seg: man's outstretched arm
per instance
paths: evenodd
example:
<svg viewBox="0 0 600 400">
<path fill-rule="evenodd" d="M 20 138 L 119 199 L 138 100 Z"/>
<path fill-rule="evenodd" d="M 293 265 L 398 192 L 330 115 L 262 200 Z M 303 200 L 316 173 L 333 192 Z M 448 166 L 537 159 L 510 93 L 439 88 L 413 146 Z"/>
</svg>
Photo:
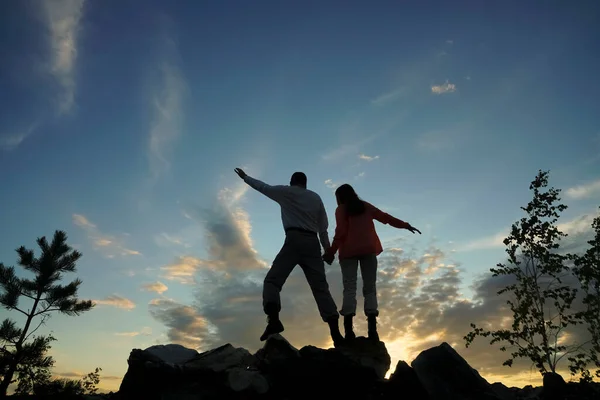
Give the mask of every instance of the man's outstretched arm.
<svg viewBox="0 0 600 400">
<path fill-rule="evenodd" d="M 276 186 L 272 186 L 268 184 L 257 179 L 253 178 L 249 176 L 240 168 L 236 168 L 234 171 L 251 187 L 261 193 L 275 201 L 278 202 L 281 200 L 285 186 L 278 185 Z"/>
</svg>

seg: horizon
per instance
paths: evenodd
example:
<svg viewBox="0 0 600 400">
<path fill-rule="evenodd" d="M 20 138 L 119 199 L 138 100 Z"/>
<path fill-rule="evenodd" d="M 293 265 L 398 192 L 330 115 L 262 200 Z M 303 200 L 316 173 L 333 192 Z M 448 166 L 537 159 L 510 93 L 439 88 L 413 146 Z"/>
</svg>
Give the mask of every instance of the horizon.
<svg viewBox="0 0 600 400">
<path fill-rule="evenodd" d="M 56 377 L 77 378 L 102 367 L 100 389 L 116 391 L 126 370 L 130 350 L 174 342 L 202 351 L 227 343 L 256 352 L 266 320 L 261 303 L 262 278 L 283 243 L 284 233 L 277 204 L 245 185 L 233 171 L 236 167 L 269 184 L 288 184 L 293 171 L 306 172 L 309 189 L 321 195 L 328 215 L 330 240 L 335 230 L 335 187 L 349 182 L 361 198 L 421 230 L 422 236 L 375 223 L 385 251 L 378 258 L 379 333 L 392 357 L 391 374 L 399 360 L 412 361 L 421 350 L 447 341 L 486 379 L 512 386 L 541 385 L 540 374 L 523 361 L 504 368 L 505 355 L 482 339 L 467 350 L 462 339 L 472 322 L 502 323 L 504 315 L 489 270 L 507 259 L 502 241 L 532 196 L 528 188 L 538 170 L 550 170 L 549 185 L 561 189 L 562 202 L 570 207 L 563 212 L 558 226 L 570 235 L 563 241 L 567 249 L 583 249 L 600 206 L 600 131 L 599 72 L 600 9 L 594 1 L 482 4 L 468 1 L 455 4 L 382 1 L 377 8 L 356 1 L 284 3 L 268 0 L 251 4 L 144 1 L 94 2 L 87 0 L 26 1 L 0 4 L 2 118 L 0 122 L 0 222 L 0 262 L 17 267 L 15 249 L 22 245 L 38 253 L 35 238 L 66 230 L 69 244 L 83 253 L 76 272 L 63 280 L 83 279 L 78 298 L 95 300 L 97 307 L 75 318 L 54 314 L 38 332 L 58 338 L 52 345 Z M 283 336 L 295 346 L 331 346 L 327 325 L 323 323 L 301 270 L 297 266 L 283 288 L 281 317 L 286 329 Z M 336 304 L 341 308 L 341 276 L 337 259 L 325 270 Z M 359 288 L 356 335 L 367 335 Z M 2 317 L 21 321 L 20 316 L 2 309 Z"/>
</svg>

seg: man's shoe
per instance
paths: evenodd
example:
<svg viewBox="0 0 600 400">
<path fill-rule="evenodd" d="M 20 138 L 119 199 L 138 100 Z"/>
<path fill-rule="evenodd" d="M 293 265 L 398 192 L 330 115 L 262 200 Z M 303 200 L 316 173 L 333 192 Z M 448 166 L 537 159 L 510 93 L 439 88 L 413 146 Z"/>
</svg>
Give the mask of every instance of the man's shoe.
<svg viewBox="0 0 600 400">
<path fill-rule="evenodd" d="M 334 348 L 344 343 L 344 338 L 341 333 L 339 329 L 339 323 L 338 325 L 339 318 L 335 317 L 334 318 L 330 318 L 327 322 L 329 324 L 330 332 L 334 344 Z"/>
<path fill-rule="evenodd" d="M 379 336 L 378 334 L 376 324 L 377 326 L 377 316 L 373 314 L 370 315 L 369 314 L 367 318 L 368 322 L 368 338 L 372 340 L 379 341 Z"/>
<path fill-rule="evenodd" d="M 348 315 L 344 316 L 344 324 L 345 336 L 345 340 L 351 340 L 356 338 L 356 336 L 353 330 L 353 315 Z"/>
<path fill-rule="evenodd" d="M 268 317 L 268 321 L 267 326 L 264 332 L 260 337 L 260 341 L 264 341 L 270 336 L 274 334 L 280 333 L 284 331 L 284 327 L 282 323 L 279 319 L 278 317 Z"/>
</svg>

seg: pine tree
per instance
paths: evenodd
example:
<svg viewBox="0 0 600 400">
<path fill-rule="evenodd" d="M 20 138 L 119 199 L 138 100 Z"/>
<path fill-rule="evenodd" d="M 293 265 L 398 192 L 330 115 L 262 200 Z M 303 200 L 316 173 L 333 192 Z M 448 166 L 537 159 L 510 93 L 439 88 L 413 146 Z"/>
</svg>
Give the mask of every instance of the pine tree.
<svg viewBox="0 0 600 400">
<path fill-rule="evenodd" d="M 22 246 L 16 250 L 19 258 L 17 264 L 35 275 L 34 279 L 21 278 L 16 275 L 14 267 L 7 267 L 0 263 L 0 304 L 10 311 L 21 313 L 25 318 L 24 328 L 18 328 L 13 320 L 5 319 L 0 327 L 0 345 L 2 345 L 0 359 L 0 370 L 2 377 L 0 384 L 0 396 L 6 396 L 9 385 L 15 381 L 15 374 L 24 378 L 26 373 L 38 373 L 52 366 L 53 360 L 46 355 L 50 342 L 55 339 L 50 336 L 32 336 L 54 311 L 71 316 L 76 316 L 91 309 L 94 305 L 91 300 L 79 300 L 76 295 L 82 281 L 77 279 L 66 285 L 59 284 L 64 273 L 76 272 L 76 263 L 82 255 L 66 244 L 67 236 L 64 231 L 56 231 L 50 244 L 44 236 L 36 240 L 42 254 L 36 258 L 33 251 Z M 20 304 L 21 297 L 33 302 L 31 308 L 26 311 Z M 32 323 L 37 316 L 41 320 L 34 330 Z"/>
</svg>

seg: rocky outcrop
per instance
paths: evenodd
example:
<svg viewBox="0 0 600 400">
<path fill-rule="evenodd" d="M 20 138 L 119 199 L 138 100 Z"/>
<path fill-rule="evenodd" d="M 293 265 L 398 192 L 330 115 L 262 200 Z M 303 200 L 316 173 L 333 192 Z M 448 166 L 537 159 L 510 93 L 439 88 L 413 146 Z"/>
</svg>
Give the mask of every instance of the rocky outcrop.
<svg viewBox="0 0 600 400">
<path fill-rule="evenodd" d="M 374 342 L 361 337 L 335 349 L 322 349 L 309 345 L 298 350 L 280 335 L 272 335 L 255 354 L 228 344 L 201 354 L 178 345 L 153 346 L 145 350 L 133 349 L 128 360 L 129 367 L 119 390 L 119 399 L 134 399 L 199 398 L 206 399 L 247 398 L 252 397 L 300 399 L 315 393 L 316 387 L 321 394 L 341 395 L 345 392 L 349 395 L 366 394 L 375 390 L 377 384 L 383 382 L 390 365 L 390 357 L 383 342 Z"/>
<path fill-rule="evenodd" d="M 459 400 L 502 400 L 490 384 L 475 370 L 448 344 L 444 342 L 438 346 L 421 352 L 411 364 L 421 382 L 432 399 Z"/>
<path fill-rule="evenodd" d="M 308 345 L 298 350 L 281 335 L 272 335 L 255 354 L 230 344 L 202 353 L 177 345 L 153 346 L 145 350 L 133 349 L 128 360 L 129 368 L 122 382 L 120 392 L 108 398 L 121 400 L 132 399 L 156 400 L 179 399 L 260 399 L 295 400 L 335 398 L 345 399 L 468 400 L 550 400 L 551 391 L 540 388 L 509 388 L 499 383 L 490 384 L 483 378 L 447 343 L 424 351 L 410 365 L 404 361 L 399 361 L 389 379 L 384 378 L 390 366 L 390 357 L 383 342 L 376 342 L 360 337 L 335 349 L 323 349 Z M 559 385 L 563 399 L 600 400 L 598 385 L 581 385 L 565 384 L 555 375 L 545 379 L 547 386 Z"/>
</svg>

